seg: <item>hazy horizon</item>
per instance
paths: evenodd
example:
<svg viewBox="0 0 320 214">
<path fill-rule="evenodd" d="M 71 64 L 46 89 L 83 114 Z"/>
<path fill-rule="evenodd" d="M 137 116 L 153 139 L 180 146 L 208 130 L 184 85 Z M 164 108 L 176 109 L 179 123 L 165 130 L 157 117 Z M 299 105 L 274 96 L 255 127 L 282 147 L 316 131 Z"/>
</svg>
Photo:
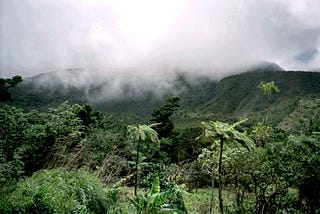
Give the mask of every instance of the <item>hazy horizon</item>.
<svg viewBox="0 0 320 214">
<path fill-rule="evenodd" d="M 62 0 L 58 1 L 50 0 L 1 0 L 0 5 L 0 76 L 8 76 L 19 75 L 26 77 L 47 72 L 72 68 L 84 68 L 90 76 L 135 77 L 155 78 L 169 74 L 176 69 L 219 77 L 225 76 L 245 69 L 259 62 L 266 61 L 275 63 L 287 70 L 309 70 L 320 68 L 320 12 L 320 1 L 314 0 L 301 1 L 297 0 L 283 0 L 257 1 L 233 0 L 229 1 L 217 0 L 139 0 L 135 1 L 123 0 Z"/>
</svg>

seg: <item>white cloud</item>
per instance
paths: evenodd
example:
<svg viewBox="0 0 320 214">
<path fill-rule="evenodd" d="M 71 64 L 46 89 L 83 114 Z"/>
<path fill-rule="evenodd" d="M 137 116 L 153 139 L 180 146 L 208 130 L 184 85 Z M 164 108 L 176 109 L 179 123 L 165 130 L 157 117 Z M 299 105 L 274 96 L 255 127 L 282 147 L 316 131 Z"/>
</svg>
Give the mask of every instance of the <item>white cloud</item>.
<svg viewBox="0 0 320 214">
<path fill-rule="evenodd" d="M 167 72 L 175 68 L 212 74 L 214 76 L 223 76 L 240 68 L 248 66 L 259 61 L 265 60 L 277 63 L 286 69 L 311 69 L 315 67 L 320 67 L 320 58 L 319 54 L 309 61 L 297 61 L 296 56 L 312 49 L 320 50 L 320 13 L 320 1 L 314 0 L 262 0 L 258 1 L 254 0 L 157 0 L 90 0 L 2 0 L 0 4 L 0 69 L 1 75 L 10 76 L 17 74 L 28 76 L 43 72 L 74 67 L 81 67 L 88 68 L 91 72 L 96 71 L 104 75 L 140 75 L 155 77 L 158 73 Z"/>
</svg>

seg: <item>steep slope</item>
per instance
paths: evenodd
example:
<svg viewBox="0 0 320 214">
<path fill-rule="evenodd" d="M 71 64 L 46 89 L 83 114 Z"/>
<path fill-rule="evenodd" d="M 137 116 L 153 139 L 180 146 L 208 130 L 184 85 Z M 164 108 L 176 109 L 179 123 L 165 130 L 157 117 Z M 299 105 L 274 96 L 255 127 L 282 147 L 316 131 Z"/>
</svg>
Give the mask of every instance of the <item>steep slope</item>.
<svg viewBox="0 0 320 214">
<path fill-rule="evenodd" d="M 315 97 L 319 96 L 320 90 L 320 74 L 313 72 L 303 72 L 289 71 L 285 72 L 271 71 L 266 72 L 251 72 L 228 77 L 220 81 L 217 88 L 217 93 L 214 99 L 208 101 L 202 109 L 213 112 L 221 112 L 225 114 L 235 113 L 236 114 L 240 114 L 244 112 L 259 111 L 261 110 L 263 102 L 263 97 L 261 92 L 257 87 L 261 81 L 268 82 L 273 80 L 280 89 L 280 93 L 273 95 L 270 104 L 275 107 L 289 100 L 295 102 L 304 97 Z"/>
<path fill-rule="evenodd" d="M 146 88 L 140 95 L 135 96 L 136 90 L 133 85 L 127 84 L 123 85 L 121 97 L 100 99 L 98 102 L 91 102 L 95 107 L 109 114 L 117 115 L 120 118 L 130 118 L 130 121 L 143 121 L 148 120 L 153 109 L 160 105 L 163 98 L 174 95 L 181 97 L 181 110 L 175 114 L 175 118 L 181 128 L 196 125 L 202 120 L 212 120 L 217 119 L 225 121 L 237 120 L 248 116 L 252 124 L 262 120 L 262 116 L 265 105 L 270 105 L 270 123 L 284 129 L 290 130 L 287 124 L 298 117 L 308 119 L 313 115 L 317 115 L 318 107 L 317 101 L 320 97 L 320 73 L 315 72 L 291 71 L 271 71 L 267 69 L 261 69 L 227 77 L 219 81 L 213 80 L 206 77 L 188 77 L 181 73 L 176 75 L 175 79 L 171 81 L 172 86 L 160 95 L 154 91 Z M 68 100 L 72 103 L 81 103 L 90 102 L 90 98 L 100 96 L 106 86 L 111 85 L 111 80 L 104 80 L 96 84 L 89 81 L 89 84 L 69 85 L 62 81 L 59 82 L 59 77 L 54 74 L 44 74 L 33 78 L 25 80 L 26 81 L 14 90 L 15 105 L 26 109 L 39 108 L 44 109 L 48 107 L 57 105 L 63 101 Z M 265 102 L 263 94 L 257 87 L 261 81 L 267 82 L 274 81 L 279 88 L 281 92 L 272 96 L 269 102 Z M 303 109 L 300 103 L 302 102 L 314 107 L 312 112 Z M 69 75 L 68 79 L 73 77 L 73 81 L 77 82 L 77 76 Z M 50 80 L 46 85 L 44 79 Z M 36 82 L 43 82 L 40 86 Z M 71 71 L 75 75 L 75 71 Z"/>
</svg>

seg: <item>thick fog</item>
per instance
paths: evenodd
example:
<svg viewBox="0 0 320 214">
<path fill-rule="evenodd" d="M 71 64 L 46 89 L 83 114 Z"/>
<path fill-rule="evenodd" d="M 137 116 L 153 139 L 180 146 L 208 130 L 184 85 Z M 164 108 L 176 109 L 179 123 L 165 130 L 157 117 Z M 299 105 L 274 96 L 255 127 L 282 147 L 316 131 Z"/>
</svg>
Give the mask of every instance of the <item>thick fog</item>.
<svg viewBox="0 0 320 214">
<path fill-rule="evenodd" d="M 162 78 L 177 69 L 192 73 L 208 74 L 217 78 L 243 70 L 262 61 L 267 61 L 276 63 L 286 70 L 307 70 L 320 68 L 320 12 L 320 1 L 315 0 L 159 0 L 7 0 L 0 0 L 0 76 L 9 77 L 17 74 L 26 77 L 51 71 L 63 70 L 69 68 L 82 68 L 88 72 L 90 76 L 104 76 L 123 79 L 128 78 L 132 81 L 139 78 L 150 79 Z"/>
</svg>

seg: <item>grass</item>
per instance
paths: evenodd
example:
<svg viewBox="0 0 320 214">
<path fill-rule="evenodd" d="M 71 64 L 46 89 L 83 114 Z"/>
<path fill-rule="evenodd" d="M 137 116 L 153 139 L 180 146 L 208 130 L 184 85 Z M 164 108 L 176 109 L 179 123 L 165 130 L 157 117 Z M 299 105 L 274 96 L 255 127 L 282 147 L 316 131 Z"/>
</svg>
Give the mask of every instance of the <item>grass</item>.
<svg viewBox="0 0 320 214">
<path fill-rule="evenodd" d="M 136 209 L 130 199 L 135 199 L 133 187 L 121 186 L 121 184 L 110 187 L 103 186 L 96 176 L 85 171 L 68 171 L 61 169 L 56 169 L 52 170 L 42 170 L 35 173 L 32 177 L 20 182 L 16 185 L 16 189 L 9 193 L 0 200 L 0 213 L 45 213 L 49 214 L 54 213 L 111 213 L 124 214 L 137 213 Z M 211 196 L 211 188 L 200 188 L 189 192 L 183 191 L 183 199 L 188 213 L 193 214 L 204 214 L 209 213 Z M 225 187 L 223 191 L 223 200 L 225 213 L 235 213 L 235 194 L 233 190 Z M 240 213 L 252 213 L 253 203 L 252 195 L 247 195 L 244 199 L 244 203 L 247 207 Z M 219 213 L 218 189 L 214 189 L 214 213 Z M 289 189 L 294 201 L 297 194 L 297 189 Z M 143 188 L 138 191 L 144 192 Z"/>
<path fill-rule="evenodd" d="M 97 177 L 85 171 L 68 171 L 60 169 L 53 170 L 40 170 L 31 177 L 17 184 L 17 189 L 9 194 L 0 201 L 0 213 L 106 213 L 111 210 L 116 205 L 117 197 L 117 192 L 113 190 L 104 188 L 102 184 Z"/>
<path fill-rule="evenodd" d="M 201 188 L 196 191 L 190 192 L 185 192 L 183 196 L 186 207 L 189 213 L 196 214 L 204 214 L 209 213 L 210 209 L 211 193 L 211 189 L 209 188 Z M 226 188 L 223 192 L 223 198 L 224 208 L 234 202 L 234 196 L 235 198 L 234 192 L 231 191 L 227 189 Z M 218 188 L 214 188 L 214 213 L 219 213 Z"/>
<path fill-rule="evenodd" d="M 196 191 L 188 193 L 190 192 L 188 192 L 184 193 L 183 197 L 185 202 L 186 207 L 189 213 L 209 213 L 210 204 L 211 196 L 211 189 L 207 188 L 205 189 L 199 189 Z M 215 202 L 216 200 L 215 207 L 215 213 L 217 213 L 218 209 L 218 204 L 217 190 L 215 190 Z"/>
</svg>

